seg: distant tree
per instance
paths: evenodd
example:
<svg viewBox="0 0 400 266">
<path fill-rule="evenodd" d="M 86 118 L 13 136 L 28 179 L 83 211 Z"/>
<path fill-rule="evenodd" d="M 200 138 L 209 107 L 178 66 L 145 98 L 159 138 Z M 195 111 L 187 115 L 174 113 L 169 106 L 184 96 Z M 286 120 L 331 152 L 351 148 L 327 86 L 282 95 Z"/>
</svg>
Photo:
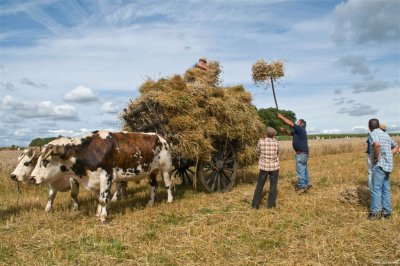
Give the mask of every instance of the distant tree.
<svg viewBox="0 0 400 266">
<path fill-rule="evenodd" d="M 48 138 L 36 138 L 31 141 L 29 145 L 29 147 L 38 146 L 43 146 L 53 140 L 59 137 L 50 137 Z"/>
<path fill-rule="evenodd" d="M 275 128 L 277 131 L 278 135 L 282 135 L 280 128 L 283 127 L 287 129 L 289 129 L 289 127 L 285 124 L 278 118 L 277 117 L 277 112 L 276 108 L 269 108 L 265 109 L 261 108 L 262 109 L 258 109 L 258 113 L 263 123 L 267 126 Z M 296 121 L 296 116 L 294 112 L 289 110 L 282 110 L 283 109 L 279 110 L 279 112 L 289 119 L 289 120 Z"/>
</svg>

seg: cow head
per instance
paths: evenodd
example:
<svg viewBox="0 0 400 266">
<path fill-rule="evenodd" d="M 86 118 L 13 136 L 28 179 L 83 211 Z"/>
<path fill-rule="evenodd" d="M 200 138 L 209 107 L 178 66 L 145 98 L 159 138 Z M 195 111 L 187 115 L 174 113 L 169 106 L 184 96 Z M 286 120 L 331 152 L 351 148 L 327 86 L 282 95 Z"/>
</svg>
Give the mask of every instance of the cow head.
<svg viewBox="0 0 400 266">
<path fill-rule="evenodd" d="M 48 183 L 54 182 L 56 180 L 65 177 L 66 174 L 69 174 L 69 168 L 72 164 L 70 159 L 73 159 L 71 155 L 71 151 L 69 151 L 67 145 L 61 144 L 50 144 L 43 149 L 41 154 L 38 159 L 35 167 L 31 174 L 30 181 L 35 184 Z"/>
<path fill-rule="evenodd" d="M 27 179 L 31 174 L 37 162 L 38 158 L 40 154 L 40 148 L 38 147 L 30 147 L 32 148 L 25 149 L 18 159 L 18 164 L 14 171 L 11 173 L 10 178 L 15 181 L 23 181 Z"/>
</svg>

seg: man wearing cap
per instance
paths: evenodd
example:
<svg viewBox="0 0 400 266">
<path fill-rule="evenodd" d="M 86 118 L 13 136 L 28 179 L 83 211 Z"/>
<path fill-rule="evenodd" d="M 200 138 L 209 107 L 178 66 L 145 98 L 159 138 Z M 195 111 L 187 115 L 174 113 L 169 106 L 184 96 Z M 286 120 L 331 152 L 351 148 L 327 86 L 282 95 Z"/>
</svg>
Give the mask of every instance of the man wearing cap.
<svg viewBox="0 0 400 266">
<path fill-rule="evenodd" d="M 277 191 L 277 187 L 279 172 L 279 156 L 278 158 L 279 148 L 278 143 L 275 138 L 276 130 L 270 126 L 266 130 L 266 136 L 259 139 L 256 147 L 256 151 L 259 156 L 259 174 L 256 187 L 253 198 L 251 208 L 258 209 L 261 201 L 263 189 L 268 176 L 270 177 L 270 189 L 268 197 L 267 208 L 271 208 L 275 207 L 276 203 Z"/>
<path fill-rule="evenodd" d="M 200 58 L 198 62 L 195 65 L 195 67 L 202 69 L 206 71 L 208 71 L 207 63 L 207 59 L 203 57 L 201 58 Z"/>
<path fill-rule="evenodd" d="M 295 123 L 288 119 L 278 112 L 277 117 L 292 128 L 291 132 L 287 132 L 284 128 L 280 128 L 283 132 L 288 133 L 293 136 L 292 146 L 295 151 L 296 168 L 296 172 L 298 177 L 298 184 L 297 189 L 299 193 L 303 193 L 308 191 L 311 187 L 309 173 L 307 163 L 309 156 L 309 152 L 307 136 L 306 127 L 306 120 L 300 119 Z"/>
</svg>

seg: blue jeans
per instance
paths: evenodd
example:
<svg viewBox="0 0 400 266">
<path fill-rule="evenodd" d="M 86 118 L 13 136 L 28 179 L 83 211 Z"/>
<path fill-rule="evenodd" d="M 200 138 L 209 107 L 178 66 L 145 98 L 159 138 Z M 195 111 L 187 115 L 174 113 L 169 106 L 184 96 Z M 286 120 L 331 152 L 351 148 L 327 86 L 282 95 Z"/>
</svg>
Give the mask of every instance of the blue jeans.
<svg viewBox="0 0 400 266">
<path fill-rule="evenodd" d="M 300 153 L 295 155 L 296 167 L 296 171 L 298 178 L 298 188 L 300 189 L 307 188 L 310 184 L 310 179 L 307 164 L 308 158 L 308 154 L 302 153 Z"/>
<path fill-rule="evenodd" d="M 376 166 L 372 169 L 371 192 L 370 212 L 374 214 L 378 214 L 382 210 L 384 214 L 392 214 L 391 204 L 390 181 L 390 172 L 385 172 L 380 166 Z"/>
<path fill-rule="evenodd" d="M 275 207 L 276 203 L 277 191 L 277 187 L 279 172 L 279 170 L 272 171 L 268 171 L 260 170 L 259 173 L 258 179 L 252 202 L 252 207 L 254 208 L 258 208 L 262 198 L 262 194 L 265 183 L 269 175 L 270 179 L 270 188 L 268 197 L 267 208 L 270 208 Z"/>
</svg>

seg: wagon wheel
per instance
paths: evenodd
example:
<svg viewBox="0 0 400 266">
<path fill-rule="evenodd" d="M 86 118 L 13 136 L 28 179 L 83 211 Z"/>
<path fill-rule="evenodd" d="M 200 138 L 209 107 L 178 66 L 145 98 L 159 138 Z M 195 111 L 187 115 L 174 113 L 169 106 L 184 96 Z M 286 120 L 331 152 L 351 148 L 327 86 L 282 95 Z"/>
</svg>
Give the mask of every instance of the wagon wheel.
<svg viewBox="0 0 400 266">
<path fill-rule="evenodd" d="M 187 182 L 184 180 L 187 180 L 191 186 L 193 183 L 192 177 L 195 173 L 189 168 L 195 165 L 195 162 L 186 159 L 180 158 L 174 158 L 173 161 L 174 168 L 171 173 L 171 176 L 178 177 L 182 182 L 183 185 Z"/>
<path fill-rule="evenodd" d="M 232 187 L 234 183 L 237 172 L 237 168 L 236 153 L 234 148 L 230 142 L 224 141 L 226 142 L 217 142 L 213 147 L 217 150 L 212 155 L 211 161 L 207 162 L 199 162 L 197 171 L 197 175 L 203 186 L 208 192 L 224 192 L 229 191 Z"/>
</svg>

